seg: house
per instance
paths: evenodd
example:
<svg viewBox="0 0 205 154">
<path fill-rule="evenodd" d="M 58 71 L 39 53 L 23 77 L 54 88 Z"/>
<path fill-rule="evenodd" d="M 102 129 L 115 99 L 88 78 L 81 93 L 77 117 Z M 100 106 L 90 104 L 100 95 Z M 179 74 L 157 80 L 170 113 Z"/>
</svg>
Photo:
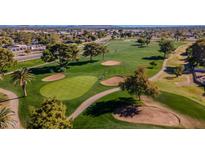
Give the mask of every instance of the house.
<svg viewBox="0 0 205 154">
<path fill-rule="evenodd" d="M 46 49 L 46 46 L 44 45 L 39 44 L 35 45 L 14 45 L 7 48 L 10 49 L 13 53 L 17 54 L 16 55 L 25 53 L 26 50 L 31 50 L 31 52 L 42 51 Z"/>
</svg>

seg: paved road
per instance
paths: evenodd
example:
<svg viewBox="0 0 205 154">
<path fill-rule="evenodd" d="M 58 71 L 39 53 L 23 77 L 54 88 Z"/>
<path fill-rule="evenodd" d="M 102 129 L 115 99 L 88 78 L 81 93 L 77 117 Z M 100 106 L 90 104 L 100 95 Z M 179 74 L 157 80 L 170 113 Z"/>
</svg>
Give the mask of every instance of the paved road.
<svg viewBox="0 0 205 154">
<path fill-rule="evenodd" d="M 42 53 L 37 53 L 39 54 L 34 54 L 23 56 L 18 56 L 13 59 L 15 59 L 20 62 L 25 61 L 36 59 L 40 59 L 42 55 Z"/>
<path fill-rule="evenodd" d="M 87 108 L 99 99 L 105 96 L 110 94 L 121 90 L 119 87 L 117 88 L 115 88 L 104 91 L 93 96 L 84 101 L 69 117 L 69 119 L 73 120 L 78 116 Z"/>
<path fill-rule="evenodd" d="M 42 55 L 42 53 L 36 53 L 38 54 L 34 54 L 22 56 L 16 56 L 15 59 L 20 62 L 25 61 L 36 59 L 40 59 Z M 109 35 L 105 37 L 104 38 L 98 39 L 95 41 L 93 42 L 100 43 L 105 43 L 111 39 L 111 36 Z M 82 48 L 84 44 L 83 44 L 79 46 L 81 47 Z"/>
<path fill-rule="evenodd" d="M 118 86 L 117 88 L 110 89 L 99 93 L 89 98 L 82 103 L 69 117 L 69 119 L 73 120 L 77 117 L 86 109 L 91 105 L 97 101 L 99 99 L 105 96 L 110 94 L 121 90 Z M 158 71 L 160 72 L 156 74 L 152 77 L 148 79 L 151 81 L 153 81 L 157 79 L 165 69 L 166 68 L 166 64 L 167 60 L 168 59 L 164 60 L 163 65 L 160 71 Z"/>
<path fill-rule="evenodd" d="M 91 105 L 97 101 L 99 99 L 105 96 L 110 94 L 121 90 L 118 86 L 117 88 L 110 89 L 99 93 L 89 98 L 82 103 L 68 118 L 72 120 L 73 120 L 78 116 L 86 109 Z M 161 69 L 158 73 L 148 79 L 151 81 L 153 81 L 157 80 L 164 71 L 166 68 L 166 66 L 168 59 L 171 58 L 171 55 L 169 58 L 165 60 L 164 59 L 163 64 Z M 177 51 L 180 47 L 181 49 L 181 46 L 176 49 Z"/>
<path fill-rule="evenodd" d="M 17 129 L 21 128 L 20 119 L 19 120 L 18 109 L 19 101 L 18 96 L 14 93 L 5 89 L 0 88 L 0 93 L 2 93 L 6 95 L 7 95 L 8 99 L 8 101 L 2 102 L 0 103 L 8 105 L 9 108 L 13 111 L 14 111 L 14 115 L 12 117 L 14 121 L 15 119 L 15 127 L 13 128 Z M 14 127 L 10 127 L 8 128 L 12 128 Z"/>
</svg>

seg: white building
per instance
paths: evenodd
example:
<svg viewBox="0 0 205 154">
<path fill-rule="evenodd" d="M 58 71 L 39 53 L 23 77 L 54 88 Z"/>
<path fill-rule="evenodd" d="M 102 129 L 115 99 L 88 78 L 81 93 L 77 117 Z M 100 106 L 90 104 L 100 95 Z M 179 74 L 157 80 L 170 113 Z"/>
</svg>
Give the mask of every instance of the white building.
<svg viewBox="0 0 205 154">
<path fill-rule="evenodd" d="M 46 47 L 47 46 L 43 45 L 37 44 L 39 45 L 28 45 L 30 46 L 26 45 L 14 45 L 7 48 L 9 49 L 16 54 L 20 54 L 25 52 L 27 50 L 31 50 L 31 52 L 40 51 L 42 51 L 46 49 Z"/>
</svg>

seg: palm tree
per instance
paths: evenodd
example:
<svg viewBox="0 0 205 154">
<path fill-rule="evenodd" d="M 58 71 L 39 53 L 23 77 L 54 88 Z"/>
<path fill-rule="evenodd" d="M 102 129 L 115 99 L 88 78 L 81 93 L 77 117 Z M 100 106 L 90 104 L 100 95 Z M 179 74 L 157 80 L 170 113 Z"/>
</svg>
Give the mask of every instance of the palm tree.
<svg viewBox="0 0 205 154">
<path fill-rule="evenodd" d="M 100 52 L 101 52 L 103 56 L 103 61 L 104 59 L 105 52 L 106 53 L 110 52 L 109 51 L 107 47 L 108 46 L 101 46 L 100 48 Z"/>
<path fill-rule="evenodd" d="M 78 54 L 80 51 L 77 45 L 73 44 L 74 45 L 70 45 L 68 50 L 70 50 L 72 59 L 73 60 L 77 61 L 78 59 Z"/>
<path fill-rule="evenodd" d="M 27 68 L 23 68 L 20 70 L 15 71 L 12 75 L 12 79 L 15 85 L 19 84 L 22 88 L 24 95 L 25 96 L 27 96 L 27 93 L 26 86 L 29 81 L 30 83 L 33 78 L 33 76 L 30 72 L 29 74 L 29 70 Z"/>
<path fill-rule="evenodd" d="M 0 109 L 0 127 L 1 129 L 6 128 L 8 128 L 10 126 L 14 127 L 15 125 L 15 121 L 11 119 L 13 118 L 10 118 L 14 115 L 14 111 L 13 111 L 8 108 L 4 107 Z"/>
</svg>

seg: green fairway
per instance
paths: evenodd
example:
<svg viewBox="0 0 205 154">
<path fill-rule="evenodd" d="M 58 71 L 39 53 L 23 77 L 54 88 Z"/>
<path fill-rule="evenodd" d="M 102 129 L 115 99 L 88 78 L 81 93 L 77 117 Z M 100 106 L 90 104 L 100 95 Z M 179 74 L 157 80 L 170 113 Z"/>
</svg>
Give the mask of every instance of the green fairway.
<svg viewBox="0 0 205 154">
<path fill-rule="evenodd" d="M 161 92 L 161 93 L 158 97 L 154 98 L 161 103 L 165 104 L 166 105 L 174 110 L 179 112 L 180 113 L 184 114 L 196 119 L 205 120 L 205 106 L 201 105 L 194 101 L 183 96 L 178 95 L 166 92 Z"/>
<path fill-rule="evenodd" d="M 88 128 L 92 129 L 96 128 L 119 129 L 126 128 L 124 129 L 149 128 L 164 128 L 166 127 L 150 125 L 142 124 L 136 124 L 120 121 L 115 119 L 112 115 L 113 111 L 118 107 L 119 107 L 119 103 L 122 105 L 126 103 L 128 104 L 131 103 L 136 103 L 136 100 L 131 97 L 127 92 L 121 91 L 106 96 L 97 101 L 96 103 L 91 106 L 82 114 L 76 119 L 75 120 L 73 126 L 75 128 Z"/>
<path fill-rule="evenodd" d="M 64 98 L 60 97 L 68 108 L 66 112 L 67 116 L 72 112 L 84 101 L 90 97 L 98 93 L 110 88 L 102 85 L 98 82 L 96 82 L 97 78 L 103 77 L 102 75 L 106 78 L 117 75 L 126 75 L 133 74 L 137 67 L 142 66 L 142 65 L 146 68 L 146 72 L 149 77 L 155 74 L 160 70 L 162 65 L 163 59 L 161 59 L 162 53 L 159 52 L 158 42 L 151 42 L 149 46 L 142 48 L 136 47 L 136 40 L 132 39 L 134 40 L 129 41 L 121 40 L 113 40 L 108 43 L 109 53 L 105 54 L 105 60 L 117 60 L 123 63 L 118 66 L 106 67 L 101 65 L 102 61 L 102 55 L 93 58 L 93 62 L 89 62 L 89 57 L 80 57 L 80 62 L 72 62 L 67 70 L 63 73 L 70 78 L 49 83 L 41 81 L 43 78 L 53 74 L 58 69 L 58 64 L 54 63 L 39 67 L 31 70 L 35 77 L 33 81 L 28 84 L 27 88 L 28 92 L 28 96 L 20 98 L 19 109 L 19 115 L 21 119 L 22 124 L 26 127 L 32 108 L 39 107 L 42 102 L 45 98 L 41 93 L 44 87 L 48 86 L 48 92 L 46 89 L 45 96 L 48 97 L 54 97 L 56 93 L 64 95 Z M 55 83 L 61 82 L 65 80 L 69 80 L 80 76 L 89 76 L 96 77 L 92 84 L 87 81 L 79 83 L 79 81 L 75 82 L 74 87 L 71 91 L 66 90 L 61 87 L 57 88 L 56 87 Z M 125 122 L 121 123 L 116 120 L 108 120 L 113 117 L 109 115 L 105 117 L 105 122 L 102 122 L 103 118 L 102 119 L 98 118 L 96 119 L 98 122 L 93 121 L 92 128 L 100 127 L 107 128 L 114 123 L 112 128 L 123 128 L 122 124 L 123 125 L 128 125 L 124 123 Z M 1 87 L 12 91 L 18 95 L 18 96 L 22 96 L 22 90 L 19 86 L 15 86 L 12 84 L 10 76 L 6 76 L 0 83 Z M 150 68 L 150 61 L 154 61 L 158 64 L 152 68 Z M 60 84 L 67 88 L 70 86 L 66 81 Z M 78 126 L 82 128 L 83 122 L 78 121 Z M 79 88 L 89 83 L 90 87 L 84 88 Z M 176 47 L 183 43 L 178 42 L 174 44 Z M 25 66 L 30 66 L 29 62 L 24 62 Z M 75 93 L 82 93 L 79 95 L 74 97 Z M 32 66 L 37 60 L 31 62 Z M 78 90 L 74 91 L 74 88 L 78 88 Z M 89 124 L 85 126 L 85 127 L 89 127 Z M 126 127 L 130 129 L 130 125 Z M 119 125 L 114 125 L 114 124 L 118 123 Z M 106 124 L 109 121 L 111 123 Z M 73 97 L 72 101 L 70 99 Z M 112 96 L 109 98 L 112 99 Z M 77 122 L 76 125 L 77 128 Z"/>
<path fill-rule="evenodd" d="M 67 78 L 63 80 L 58 81 L 48 84 L 43 87 L 42 87 L 40 91 L 43 96 L 48 97 L 55 97 L 60 100 L 69 100 L 77 98 L 83 95 L 94 85 L 97 80 L 97 78 L 93 76 L 76 76 L 78 77 Z"/>
<path fill-rule="evenodd" d="M 9 68 L 7 68 L 8 73 L 10 71 L 12 71 L 23 68 L 24 67 L 31 67 L 45 63 L 40 59 L 35 59 L 33 60 L 26 61 L 22 62 L 19 62 L 15 65 Z"/>
</svg>

